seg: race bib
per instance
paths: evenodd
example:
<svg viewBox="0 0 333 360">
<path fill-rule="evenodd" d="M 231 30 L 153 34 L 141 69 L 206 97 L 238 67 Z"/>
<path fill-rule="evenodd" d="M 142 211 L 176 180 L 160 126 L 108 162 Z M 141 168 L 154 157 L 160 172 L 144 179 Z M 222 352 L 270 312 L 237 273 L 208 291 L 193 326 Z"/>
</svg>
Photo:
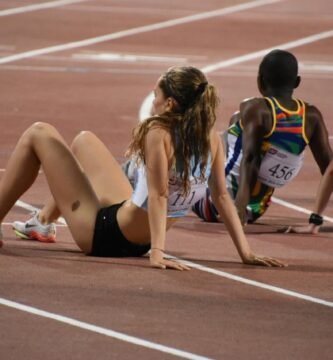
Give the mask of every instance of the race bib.
<svg viewBox="0 0 333 360">
<path fill-rule="evenodd" d="M 168 207 L 168 216 L 179 216 L 185 213 L 199 200 L 205 195 L 206 189 L 206 184 L 203 182 L 196 182 L 192 180 L 191 183 L 191 188 L 189 193 L 186 197 L 178 191 L 179 186 L 176 187 L 170 186 L 169 190 Z"/>
<path fill-rule="evenodd" d="M 299 172 L 303 164 L 304 154 L 296 155 L 290 153 L 283 150 L 271 147 L 266 153 L 261 163 L 258 177 L 261 182 L 266 185 L 274 188 L 278 188 L 283 186 L 292 180 Z"/>
</svg>

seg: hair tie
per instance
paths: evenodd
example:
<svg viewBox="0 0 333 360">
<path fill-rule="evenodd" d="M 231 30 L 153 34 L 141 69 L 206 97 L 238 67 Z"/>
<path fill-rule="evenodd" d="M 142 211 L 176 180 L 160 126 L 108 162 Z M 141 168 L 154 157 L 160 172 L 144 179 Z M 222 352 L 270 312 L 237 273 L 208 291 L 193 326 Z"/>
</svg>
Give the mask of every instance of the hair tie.
<svg viewBox="0 0 333 360">
<path fill-rule="evenodd" d="M 208 82 L 204 82 L 200 83 L 198 87 L 196 93 L 197 91 L 198 96 L 200 93 L 200 95 L 205 91 L 206 87 L 208 84 Z"/>
</svg>

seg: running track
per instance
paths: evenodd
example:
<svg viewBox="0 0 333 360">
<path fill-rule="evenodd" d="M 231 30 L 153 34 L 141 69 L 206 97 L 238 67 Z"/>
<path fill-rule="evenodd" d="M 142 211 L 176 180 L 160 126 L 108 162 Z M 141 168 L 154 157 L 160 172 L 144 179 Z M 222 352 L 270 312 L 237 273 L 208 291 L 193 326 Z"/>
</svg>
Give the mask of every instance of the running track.
<svg viewBox="0 0 333 360">
<path fill-rule="evenodd" d="M 151 270 L 146 259 L 101 259 L 84 257 L 73 242 L 66 226 L 60 223 L 57 243 L 50 245 L 16 240 L 9 225 L 14 220 L 27 218 L 31 207 L 40 208 L 49 194 L 43 173 L 6 218 L 4 224 L 5 246 L 0 252 L 0 359 L 91 359 L 244 359 L 330 359 L 332 350 L 332 310 L 333 302 L 332 261 L 332 207 L 328 206 L 326 225 L 319 236 L 292 236 L 279 232 L 288 224 L 305 223 L 312 206 L 320 174 L 309 151 L 302 172 L 292 184 L 276 193 L 276 202 L 258 224 L 246 228 L 251 246 L 258 252 L 273 255 L 290 264 L 285 270 L 243 266 L 225 230 L 213 224 L 203 224 L 192 215 L 180 222 L 168 235 L 167 253 L 189 262 L 194 269 L 187 273 Z M 296 95 L 317 105 L 323 113 L 329 132 L 333 135 L 331 94 L 333 90 L 333 5 L 327 1 L 292 0 L 250 1 L 186 1 L 182 2 L 136 1 L 33 1 L 5 0 L 0 3 L 0 29 L 1 131 L 0 166 L 3 170 L 20 133 L 34 121 L 46 121 L 55 125 L 69 142 L 81 129 L 90 129 L 99 135 L 121 161 L 133 127 L 147 110 L 147 98 L 157 77 L 171 65 L 192 64 L 203 69 L 219 89 L 221 99 L 218 126 L 221 131 L 225 129 L 229 117 L 243 98 L 257 95 L 255 79 L 258 63 L 265 52 L 274 47 L 289 49 L 299 58 L 303 82 Z"/>
</svg>

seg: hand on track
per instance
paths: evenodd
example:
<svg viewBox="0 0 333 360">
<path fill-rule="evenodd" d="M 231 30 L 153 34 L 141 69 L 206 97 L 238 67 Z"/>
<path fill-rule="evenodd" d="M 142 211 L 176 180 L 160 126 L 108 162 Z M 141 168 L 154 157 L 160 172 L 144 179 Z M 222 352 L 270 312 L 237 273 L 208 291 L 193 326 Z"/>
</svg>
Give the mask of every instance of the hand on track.
<svg viewBox="0 0 333 360">
<path fill-rule="evenodd" d="M 286 229 L 285 233 L 290 233 L 307 234 L 318 234 L 320 227 L 320 226 L 313 224 L 308 224 L 310 225 L 302 226 L 290 226 Z"/>
<path fill-rule="evenodd" d="M 285 267 L 288 265 L 276 259 L 270 257 L 258 255 L 251 254 L 247 259 L 243 260 L 244 263 L 250 265 L 257 265 L 271 267 Z"/>
<path fill-rule="evenodd" d="M 185 270 L 189 270 L 191 269 L 187 266 L 175 260 L 171 260 L 167 259 L 164 258 L 164 251 L 163 251 L 159 249 L 151 249 L 150 256 L 150 263 L 152 267 L 160 269 L 173 269 L 182 271 Z"/>
</svg>

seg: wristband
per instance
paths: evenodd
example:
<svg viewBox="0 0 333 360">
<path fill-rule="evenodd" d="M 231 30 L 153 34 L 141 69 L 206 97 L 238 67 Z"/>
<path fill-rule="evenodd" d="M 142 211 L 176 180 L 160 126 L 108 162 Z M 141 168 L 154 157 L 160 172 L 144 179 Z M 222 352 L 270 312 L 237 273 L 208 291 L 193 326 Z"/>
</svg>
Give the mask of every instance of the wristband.
<svg viewBox="0 0 333 360">
<path fill-rule="evenodd" d="M 323 224 L 323 217 L 321 215 L 314 213 L 313 212 L 310 216 L 309 221 L 310 224 L 315 224 L 313 225 L 319 226 Z"/>
</svg>

